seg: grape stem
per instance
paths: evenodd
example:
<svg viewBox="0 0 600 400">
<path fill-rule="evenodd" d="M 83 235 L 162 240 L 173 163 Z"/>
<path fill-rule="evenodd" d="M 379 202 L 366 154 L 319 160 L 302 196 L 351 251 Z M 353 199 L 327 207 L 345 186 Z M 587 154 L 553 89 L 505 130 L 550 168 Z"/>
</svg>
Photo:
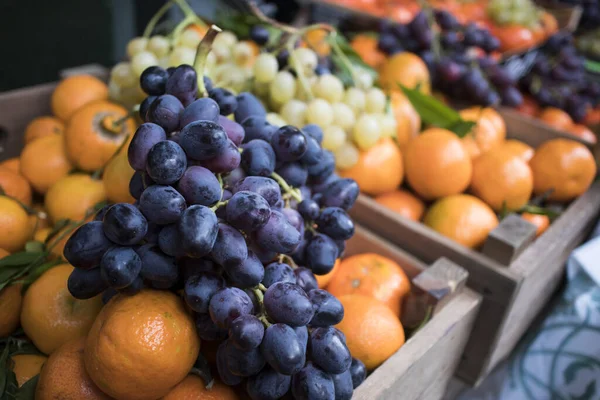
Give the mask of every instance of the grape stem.
<svg viewBox="0 0 600 400">
<path fill-rule="evenodd" d="M 292 35 L 288 40 L 286 47 L 289 53 L 289 58 L 298 78 L 298 80 L 302 89 L 307 96 L 309 101 L 315 98 L 310 87 L 307 81 L 302 67 L 299 61 L 293 51 L 295 42 L 298 38 L 298 35 Z"/>
<path fill-rule="evenodd" d="M 267 290 L 267 288 L 261 283 L 258 284 L 258 289 L 263 292 L 266 292 Z"/>
<path fill-rule="evenodd" d="M 208 31 L 202 39 L 198 46 L 194 62 L 194 68 L 197 72 L 198 90 L 201 97 L 207 97 L 208 95 L 206 88 L 204 84 L 204 71 L 206 63 L 207 57 L 211 49 L 213 41 L 216 37 L 222 30 L 215 25 L 211 25 Z"/>
<path fill-rule="evenodd" d="M 271 178 L 275 180 L 282 188 L 285 192 L 287 194 L 288 194 L 298 202 L 300 203 L 303 200 L 301 194 L 289 185 L 280 175 L 275 172 L 274 172 L 272 173 L 271 174 Z"/>
<path fill-rule="evenodd" d="M 283 257 L 281 261 L 282 262 L 285 260 L 288 265 L 294 270 L 298 268 L 298 266 L 293 259 L 293 258 L 287 255 L 282 255 Z"/>
<path fill-rule="evenodd" d="M 197 15 L 194 11 L 185 0 L 174 0 L 176 4 L 177 4 L 184 14 L 186 18 L 188 18 L 197 24 L 203 27 L 206 27 L 206 25 Z"/>
<path fill-rule="evenodd" d="M 146 26 L 143 35 L 144 38 L 150 38 L 151 35 L 160 19 L 161 19 L 174 4 L 173 0 L 170 0 L 161 7 L 154 15 Z"/>
<path fill-rule="evenodd" d="M 330 45 L 335 53 L 337 54 L 341 61 L 350 72 L 351 73 L 354 87 L 358 81 L 357 77 L 356 70 L 348 58 L 344 53 L 339 46 L 339 44 L 336 39 L 337 37 L 337 31 L 334 30 L 329 32 L 330 41 Z"/>
<path fill-rule="evenodd" d="M 227 205 L 229 200 L 224 200 L 226 201 L 220 201 L 216 203 L 216 204 L 212 207 L 209 208 L 213 211 L 216 211 L 217 209 L 226 205 Z"/>
</svg>

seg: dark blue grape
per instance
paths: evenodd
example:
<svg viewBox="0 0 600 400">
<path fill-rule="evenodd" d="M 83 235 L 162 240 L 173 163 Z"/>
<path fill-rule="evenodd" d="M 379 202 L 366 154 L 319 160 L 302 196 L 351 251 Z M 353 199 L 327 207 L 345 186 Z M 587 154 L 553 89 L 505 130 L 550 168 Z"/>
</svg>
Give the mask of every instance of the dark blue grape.
<svg viewBox="0 0 600 400">
<path fill-rule="evenodd" d="M 236 97 L 238 106 L 234 113 L 234 115 L 236 122 L 241 123 L 247 118 L 251 116 L 259 116 L 266 117 L 266 111 L 263 105 L 252 93 L 246 92 L 242 92 Z"/>
<path fill-rule="evenodd" d="M 237 376 L 248 377 L 256 374 L 262 370 L 266 363 L 264 358 L 258 348 L 254 348 L 246 351 L 241 350 L 232 344 L 230 340 L 227 340 L 225 350 L 227 367 L 231 373 Z"/>
<path fill-rule="evenodd" d="M 145 69 L 140 77 L 140 85 L 143 91 L 150 95 L 154 95 L 156 96 L 164 94 L 166 89 L 166 83 L 169 76 L 166 70 L 158 66 L 152 66 Z"/>
<path fill-rule="evenodd" d="M 316 66 L 315 71 L 315 75 L 319 76 L 323 75 L 327 75 L 331 74 L 331 71 L 327 66 L 320 64 Z"/>
<path fill-rule="evenodd" d="M 129 191 L 132 197 L 133 197 L 137 200 L 139 200 L 144 190 L 143 180 L 143 176 L 144 172 L 135 171 L 131 178 L 129 185 Z"/>
<path fill-rule="evenodd" d="M 483 44 L 483 48 L 486 52 L 490 53 L 495 51 L 499 49 L 501 45 L 501 44 L 500 40 L 496 37 L 490 34 L 491 35 L 486 35 L 485 40 Z"/>
<path fill-rule="evenodd" d="M 277 282 L 270 286 L 265 293 L 264 298 L 264 305 L 268 315 L 275 321 L 287 324 L 293 326 L 302 326 L 307 324 L 312 319 L 314 312 L 310 300 L 302 288 L 298 285 L 286 282 Z"/>
<path fill-rule="evenodd" d="M 295 187 L 299 187 L 305 185 L 307 181 L 308 177 L 308 172 L 305 166 L 298 162 L 293 162 L 289 163 L 285 163 L 278 168 L 274 171 L 279 175 L 291 186 Z"/>
<path fill-rule="evenodd" d="M 66 260 L 72 265 L 77 268 L 86 269 L 91 269 L 98 266 L 105 252 L 113 245 L 109 239 L 105 236 L 103 228 L 103 223 L 99 221 L 92 221 L 81 226 L 72 234 L 65 245 L 63 253 Z"/>
<path fill-rule="evenodd" d="M 365 380 L 367 375 L 367 371 L 365 366 L 363 362 L 353 357 L 349 371 L 351 375 L 353 387 L 354 389 L 358 387 Z"/>
<path fill-rule="evenodd" d="M 353 392 L 353 385 L 352 376 L 349 370 L 348 370 L 340 374 L 332 375 L 335 392 L 335 400 L 351 400 Z"/>
<path fill-rule="evenodd" d="M 117 289 L 118 292 L 128 296 L 132 296 L 140 292 L 144 287 L 144 283 L 142 278 L 138 276 L 131 284 L 123 288 L 119 289 Z"/>
<path fill-rule="evenodd" d="M 264 279 L 264 268 L 261 261 L 252 251 L 248 251 L 248 257 L 240 263 L 227 266 L 225 269 L 230 280 L 233 285 L 240 288 L 249 288 L 257 285 Z"/>
<path fill-rule="evenodd" d="M 228 331 L 226 329 L 220 328 L 214 323 L 208 314 L 196 314 L 195 321 L 196 328 L 198 335 L 202 340 L 213 341 L 226 339 L 228 335 Z"/>
<path fill-rule="evenodd" d="M 213 247 L 218 233 L 218 223 L 216 215 L 210 208 L 200 205 L 192 205 L 185 210 L 178 223 L 178 226 L 182 241 L 182 246 L 187 256 L 199 258 L 209 254 Z"/>
<path fill-rule="evenodd" d="M 286 49 L 282 49 L 284 50 L 279 51 L 276 56 L 278 63 L 279 70 L 281 70 L 285 68 L 288 64 L 289 56 L 289 51 Z"/>
<path fill-rule="evenodd" d="M 257 176 L 250 176 L 239 180 L 233 188 L 233 194 L 242 191 L 247 191 L 259 194 L 261 196 L 266 200 L 271 207 L 281 200 L 281 190 L 277 182 L 270 178 Z"/>
<path fill-rule="evenodd" d="M 218 218 L 224 220 L 226 219 L 226 207 L 224 206 L 219 206 L 215 212 Z M 232 193 L 228 190 L 224 188 L 221 200 L 222 201 L 227 201 L 232 197 Z"/>
<path fill-rule="evenodd" d="M 318 226 L 317 230 L 320 232 L 325 234 L 336 240 L 348 240 L 354 233 L 354 224 L 349 216 L 344 209 L 337 207 L 327 207 L 322 210 L 315 222 L 316 222 Z"/>
<path fill-rule="evenodd" d="M 291 208 L 282 208 L 281 212 L 285 217 L 290 224 L 299 232 L 302 238 L 304 232 L 304 221 L 301 215 L 295 210 Z"/>
<path fill-rule="evenodd" d="M 284 375 L 291 375 L 299 371 L 304 365 L 306 358 L 305 350 L 294 330 L 288 325 L 281 323 L 277 323 L 268 327 L 265 331 L 264 337 L 260 347 L 260 349 L 267 363 L 277 372 Z"/>
<path fill-rule="evenodd" d="M 220 114 L 224 116 L 230 115 L 236 111 L 238 106 L 238 102 L 236 97 L 233 93 L 226 89 L 222 88 L 215 88 L 209 91 L 209 95 L 218 105 L 220 109 Z"/>
<path fill-rule="evenodd" d="M 157 97 L 150 106 L 146 114 L 146 122 L 152 122 L 162 127 L 167 132 L 171 132 L 175 130 L 179 127 L 179 118 L 184 109 L 184 107 L 180 101 L 176 97 L 168 94 Z"/>
<path fill-rule="evenodd" d="M 157 281 L 172 284 L 178 280 L 179 276 L 179 269 L 174 258 L 166 255 L 159 250 L 157 246 L 153 246 L 142 253 L 140 256 L 142 263 L 142 268 L 140 273 L 143 278 L 153 281 Z"/>
<path fill-rule="evenodd" d="M 233 375 L 229 369 L 227 363 L 227 350 L 226 352 L 227 344 L 226 340 L 219 345 L 216 356 L 217 371 L 221 379 L 226 385 L 233 386 L 240 384 L 242 382 L 243 378 L 239 376 Z"/>
<path fill-rule="evenodd" d="M 243 151 L 241 157 L 241 167 L 245 170 L 248 175 L 263 176 L 269 176 L 274 172 L 276 161 L 276 155 L 271 145 L 263 140 L 255 139 L 243 145 Z"/>
<path fill-rule="evenodd" d="M 322 275 L 329 273 L 332 269 L 338 256 L 338 248 L 335 242 L 328 236 L 324 234 L 316 234 L 309 240 L 305 250 L 306 256 L 306 264 L 315 274 Z"/>
<path fill-rule="evenodd" d="M 202 162 L 202 165 L 210 170 L 214 173 L 226 173 L 238 168 L 241 162 L 241 156 L 239 152 L 238 147 L 228 138 L 226 147 L 221 151 L 221 153 L 210 159 Z"/>
<path fill-rule="evenodd" d="M 440 26 L 444 30 L 452 30 L 458 28 L 460 25 L 458 21 L 455 16 L 451 13 L 445 10 L 435 10 L 435 17 L 436 21 Z"/>
<path fill-rule="evenodd" d="M 106 284 L 114 288 L 119 289 L 129 286 L 138 276 L 142 267 L 142 262 L 138 254 L 132 248 L 126 247 L 114 247 L 105 253 L 102 259 L 100 267 L 101 271 L 101 275 Z"/>
<path fill-rule="evenodd" d="M 346 243 L 344 240 L 334 240 L 335 243 L 338 249 L 338 258 L 341 258 L 344 254 Z"/>
<path fill-rule="evenodd" d="M 313 182 L 317 183 L 322 182 L 328 178 L 335 170 L 335 158 L 331 152 L 323 149 L 320 153 L 318 163 L 308 166 L 308 172 L 309 176 Z"/>
<path fill-rule="evenodd" d="M 515 85 L 516 81 L 507 69 L 502 67 L 498 65 L 493 65 L 486 70 L 488 77 L 493 84 L 499 87 L 507 87 Z"/>
<path fill-rule="evenodd" d="M 89 299 L 98 295 L 107 289 L 109 287 L 101 277 L 101 272 L 100 268 L 95 268 L 90 270 L 86 270 L 75 268 L 71 273 L 67 281 L 67 288 L 72 296 L 78 299 Z"/>
<path fill-rule="evenodd" d="M 461 65 L 455 62 L 448 58 L 443 58 L 437 63 L 436 71 L 439 75 L 441 79 L 448 83 L 452 83 L 457 81 L 463 77 L 465 72 L 465 68 Z"/>
<path fill-rule="evenodd" d="M 380 35 L 377 45 L 378 49 L 384 53 L 388 55 L 393 55 L 402 51 L 403 51 L 402 45 L 396 36 L 391 33 L 385 33 Z"/>
<path fill-rule="evenodd" d="M 304 267 L 299 267 L 294 270 L 294 274 L 296 277 L 296 284 L 299 286 L 307 293 L 314 289 L 318 289 L 318 283 L 315 277 L 313 272 L 309 269 Z"/>
<path fill-rule="evenodd" d="M 320 207 L 316 202 L 309 198 L 304 200 L 298 204 L 298 211 L 303 218 L 310 221 L 315 220 L 318 216 L 320 211 Z"/>
<path fill-rule="evenodd" d="M 178 221 L 186 207 L 186 203 L 184 197 L 171 186 L 153 185 L 147 188 L 142 194 L 140 198 L 140 209 L 148 221 L 161 225 L 173 223 Z"/>
<path fill-rule="evenodd" d="M 219 290 L 225 286 L 225 282 L 222 277 L 213 273 L 205 272 L 191 276 L 186 280 L 184 288 L 184 297 L 186 302 L 191 309 L 199 313 L 208 313 L 210 301 L 213 295 Z"/>
<path fill-rule="evenodd" d="M 511 107 L 517 107 L 523 103 L 523 97 L 521 93 L 517 88 L 513 86 L 509 86 L 501 90 L 500 95 L 502 100 L 502 104 Z"/>
<path fill-rule="evenodd" d="M 224 267 L 228 267 L 239 264 L 245 261 L 248 256 L 248 251 L 245 239 L 241 233 L 236 229 L 224 223 L 218 223 L 218 233 L 211 252 L 210 256 L 215 262 Z"/>
<path fill-rule="evenodd" d="M 281 127 L 275 131 L 271 138 L 270 142 L 279 161 L 287 161 L 287 162 L 299 160 L 303 156 L 307 149 L 307 139 L 304 133 L 297 128 L 289 125 Z"/>
<path fill-rule="evenodd" d="M 393 35 L 401 42 L 409 38 L 410 36 L 410 32 L 408 26 L 404 24 L 397 23 L 390 25 L 389 32 Z"/>
<path fill-rule="evenodd" d="M 231 141 L 238 147 L 243 141 L 245 137 L 245 132 L 243 127 L 238 123 L 229 119 L 229 118 L 223 116 L 219 116 L 218 122 L 223 128 L 226 134 Z"/>
<path fill-rule="evenodd" d="M 310 322 L 310 326 L 321 327 L 336 325 L 343 319 L 344 313 L 344 308 L 337 298 L 325 290 L 319 289 L 314 289 L 307 293 L 312 303 L 315 313 Z"/>
<path fill-rule="evenodd" d="M 243 315 L 247 315 L 253 313 L 253 303 L 247 294 L 241 289 L 233 287 L 227 287 L 221 289 L 214 294 L 210 300 L 209 309 L 210 315 L 215 324 L 221 328 L 228 329 L 234 320 Z"/>
<path fill-rule="evenodd" d="M 207 76 L 203 76 L 203 82 L 206 90 L 208 91 L 212 89 L 213 89 L 214 85 L 213 81 L 208 77 Z"/>
<path fill-rule="evenodd" d="M 250 39 L 260 46 L 263 46 L 267 44 L 269 40 L 269 32 L 267 28 L 261 25 L 255 25 L 251 27 L 250 32 Z"/>
<path fill-rule="evenodd" d="M 185 126 L 180 133 L 180 140 L 181 146 L 189 157 L 195 160 L 203 161 L 214 157 L 224 150 L 227 145 L 227 136 L 223 128 L 217 123 L 210 121 L 196 121 Z"/>
<path fill-rule="evenodd" d="M 323 132 L 320 126 L 316 124 L 307 124 L 301 129 L 305 134 L 311 137 L 316 140 L 318 144 L 321 144 L 323 139 Z"/>
<path fill-rule="evenodd" d="M 295 327 L 293 328 L 298 338 L 303 349 L 305 350 L 307 349 L 309 334 L 307 326 L 298 326 L 300 327 Z"/>
<path fill-rule="evenodd" d="M 271 138 L 274 133 L 278 129 L 276 126 L 272 125 L 266 120 L 265 116 L 254 116 L 254 115 L 246 118 L 241 124 L 245 132 L 245 136 L 243 140 L 244 144 L 248 142 L 255 139 L 260 139 L 270 143 Z"/>
<path fill-rule="evenodd" d="M 166 140 L 166 134 L 163 128 L 156 124 L 152 123 L 144 123 L 138 127 L 128 148 L 128 161 L 132 168 L 138 171 L 145 171 L 147 158 L 151 148 L 156 144 L 162 141 Z"/>
<path fill-rule="evenodd" d="M 251 377 L 247 380 L 246 387 L 247 392 L 252 400 L 277 400 L 284 397 L 285 394 L 289 391 L 291 383 L 291 377 L 287 375 L 283 375 L 268 367 L 266 367 L 256 375 Z"/>
<path fill-rule="evenodd" d="M 144 99 L 140 105 L 139 110 L 139 115 L 140 119 L 144 122 L 148 122 L 147 114 L 152 104 L 157 97 L 158 96 L 149 96 Z"/>
<path fill-rule="evenodd" d="M 229 329 L 229 341 L 240 350 L 247 351 L 258 348 L 264 337 L 264 325 L 255 315 L 243 315 L 233 321 Z"/>
<path fill-rule="evenodd" d="M 266 224 L 259 228 L 255 233 L 253 237 L 257 244 L 263 248 L 278 253 L 289 253 L 298 245 L 301 239 L 300 233 L 295 227 L 291 225 L 283 214 L 278 211 L 272 210 L 269 219 Z"/>
<path fill-rule="evenodd" d="M 481 30 L 477 26 L 473 24 L 468 24 L 463 33 L 464 36 L 463 41 L 467 46 L 471 46 L 482 47 L 485 43 L 485 37 Z"/>
<path fill-rule="evenodd" d="M 336 328 L 328 327 L 319 327 L 312 330 L 310 335 L 311 359 L 315 364 L 326 372 L 333 374 L 340 374 L 348 370 L 352 362 L 352 358 L 343 337 Z"/>
<path fill-rule="evenodd" d="M 212 98 L 201 98 L 194 101 L 185 108 L 180 118 L 179 128 L 182 129 L 187 125 L 193 122 L 204 120 L 211 121 L 216 123 L 219 121 L 220 111 L 219 106 Z"/>
<path fill-rule="evenodd" d="M 119 203 L 112 206 L 106 213 L 103 220 L 103 227 L 104 233 L 108 239 L 117 244 L 125 246 L 133 245 L 139 243 L 144 237 L 147 231 L 148 223 L 143 214 L 133 205 L 125 203 Z"/>
<path fill-rule="evenodd" d="M 287 264 L 278 262 L 274 262 L 269 264 L 265 268 L 265 272 L 264 277 L 262 282 L 265 287 L 269 287 L 278 282 L 286 282 L 296 284 L 296 278 L 294 274 L 294 270 Z"/>
<path fill-rule="evenodd" d="M 170 224 L 163 227 L 158 235 L 158 245 L 161 251 L 166 254 L 170 256 L 177 257 L 181 257 L 184 253 L 183 249 L 181 245 L 181 236 L 177 227 L 177 224 L 173 223 L 175 224 Z"/>
<path fill-rule="evenodd" d="M 174 183 L 181 178 L 187 167 L 187 161 L 186 154 L 180 145 L 172 141 L 162 141 L 155 144 L 150 150 L 147 157 L 146 170 L 150 178 L 154 181 L 159 184 L 169 185 Z"/>
<path fill-rule="evenodd" d="M 195 70 L 192 66 L 184 64 L 176 67 L 167 80 L 165 87 L 165 92 L 178 98 L 185 107 L 195 100 L 198 93 L 197 75 Z"/>
<path fill-rule="evenodd" d="M 312 137 L 307 137 L 307 149 L 304 155 L 300 161 L 306 165 L 309 166 L 316 164 L 321 161 L 321 149 L 320 145 L 317 140 Z"/>
<path fill-rule="evenodd" d="M 221 274 L 221 267 L 210 260 L 206 259 L 201 259 L 185 257 L 181 257 L 178 261 L 179 268 L 182 276 L 185 281 L 191 277 L 197 275 L 207 272 L 213 273 L 219 275 Z"/>
<path fill-rule="evenodd" d="M 195 166 L 187 168 L 180 180 L 177 183 L 176 188 L 183 196 L 189 205 L 197 204 L 207 206 L 211 206 L 218 202 L 222 196 L 222 191 L 220 183 L 212 172 L 204 167 Z"/>
<path fill-rule="evenodd" d="M 255 193 L 247 191 L 240 191 L 233 194 L 226 207 L 227 222 L 236 228 L 244 231 L 251 232 L 256 230 L 266 224 L 270 217 L 271 211 L 268 202 L 261 196 Z"/>
<path fill-rule="evenodd" d="M 349 179 L 339 179 L 328 185 L 322 192 L 323 196 L 321 200 L 321 205 L 324 207 L 338 207 L 348 211 L 353 206 L 359 194 L 359 188 L 357 183 L 353 179 Z M 316 217 L 312 217 L 311 219 L 316 219 Z"/>
<path fill-rule="evenodd" d="M 326 400 L 335 400 L 335 392 L 333 380 L 330 375 L 315 366 L 310 361 L 301 370 L 292 376 L 292 392 L 295 400 L 311 400 L 315 399 Z"/>
</svg>

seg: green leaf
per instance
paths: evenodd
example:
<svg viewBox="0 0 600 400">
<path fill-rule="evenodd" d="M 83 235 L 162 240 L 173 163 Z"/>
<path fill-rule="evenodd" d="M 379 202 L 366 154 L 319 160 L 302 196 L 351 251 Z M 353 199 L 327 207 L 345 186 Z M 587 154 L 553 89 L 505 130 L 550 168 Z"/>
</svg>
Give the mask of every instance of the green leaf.
<svg viewBox="0 0 600 400">
<path fill-rule="evenodd" d="M 524 206 L 519 210 L 521 213 L 527 213 L 541 215 L 545 215 L 549 217 L 550 219 L 554 219 L 560 215 L 561 214 L 551 209 L 537 206 L 529 204 L 528 204 Z"/>
<path fill-rule="evenodd" d="M 44 273 L 48 270 L 57 265 L 63 263 L 62 259 L 56 259 L 58 260 L 53 260 L 40 265 L 35 267 L 31 270 L 27 276 L 23 281 L 24 287 L 24 291 L 30 285 L 34 282 Z"/>
<path fill-rule="evenodd" d="M 25 244 L 25 251 L 28 252 L 34 252 L 32 253 L 39 252 L 43 252 L 44 250 L 44 245 L 42 242 L 36 241 L 30 241 Z"/>
<path fill-rule="evenodd" d="M 35 400 L 35 393 L 36 389 L 39 379 L 39 374 L 33 377 L 23 384 L 19 389 L 15 400 Z"/>
<path fill-rule="evenodd" d="M 449 130 L 453 132 L 461 138 L 465 136 L 469 133 L 470 133 L 473 128 L 476 124 L 476 122 L 472 121 L 467 121 L 460 119 L 462 120 L 458 121 L 447 128 Z"/>
<path fill-rule="evenodd" d="M 584 66 L 587 71 L 594 73 L 600 74 L 600 62 L 596 61 L 591 61 L 593 60 L 586 59 L 584 62 Z"/>
<path fill-rule="evenodd" d="M 19 274 L 26 268 L 22 266 L 8 266 L 0 269 L 0 291 L 6 286 L 11 283 L 14 278 L 18 277 Z"/>
<path fill-rule="evenodd" d="M 12 254 L 1 259 L 0 260 L 0 269 L 5 267 L 20 266 L 24 266 L 29 264 L 39 258 L 44 256 L 46 254 L 43 252 L 20 252 L 18 253 Z"/>
<path fill-rule="evenodd" d="M 18 386 L 15 375 L 12 369 L 12 361 L 10 357 L 10 346 L 5 346 L 0 357 L 0 399 L 9 398 L 9 395 L 14 398 L 14 394 L 17 392 Z"/>
<path fill-rule="evenodd" d="M 378 75 L 376 71 L 362 60 L 360 56 L 351 46 L 344 36 L 338 34 L 336 35 L 329 35 L 327 38 L 328 43 L 333 47 L 337 46 L 343 55 L 342 57 L 333 50 L 330 55 L 335 68 L 335 74 L 346 86 L 353 85 L 352 72 L 344 61 L 343 57 L 346 57 L 353 68 L 356 68 L 362 72 L 366 72 L 370 74 L 374 81 L 376 81 Z"/>
</svg>

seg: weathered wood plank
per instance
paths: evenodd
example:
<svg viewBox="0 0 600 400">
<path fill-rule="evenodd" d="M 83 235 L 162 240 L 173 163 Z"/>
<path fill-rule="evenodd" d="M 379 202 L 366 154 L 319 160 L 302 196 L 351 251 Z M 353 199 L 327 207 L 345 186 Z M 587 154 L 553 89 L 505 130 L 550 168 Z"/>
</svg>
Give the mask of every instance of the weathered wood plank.
<svg viewBox="0 0 600 400">
<path fill-rule="evenodd" d="M 536 226 L 515 214 L 510 214 L 504 218 L 496 228 L 490 232 L 483 246 L 482 251 L 483 254 L 503 265 L 507 266 L 518 257 L 535 238 L 536 232 Z"/>
</svg>

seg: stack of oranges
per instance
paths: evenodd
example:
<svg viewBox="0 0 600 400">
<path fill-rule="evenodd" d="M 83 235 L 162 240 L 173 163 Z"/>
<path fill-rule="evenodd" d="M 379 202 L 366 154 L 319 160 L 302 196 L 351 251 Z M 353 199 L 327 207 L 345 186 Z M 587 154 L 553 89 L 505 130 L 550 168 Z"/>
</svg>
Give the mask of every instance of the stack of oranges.
<svg viewBox="0 0 600 400">
<path fill-rule="evenodd" d="M 560 139 L 549 140 L 535 149 L 520 141 L 506 138 L 506 126 L 501 116 L 492 108 L 473 107 L 460 111 L 461 119 L 476 122 L 471 132 L 461 138 L 449 130 L 430 127 L 404 144 L 383 140 L 370 150 L 361 154 L 358 164 L 351 169 L 339 171 L 340 175 L 355 179 L 363 192 L 374 197 L 375 201 L 414 221 L 421 221 L 427 226 L 469 248 L 479 248 L 499 222 L 499 216 L 511 212 L 522 213 L 523 218 L 536 225 L 538 236 L 548 227 L 550 221 L 547 215 L 525 213 L 532 198 L 543 197 L 550 202 L 567 203 L 585 192 L 592 183 L 596 173 L 596 166 L 593 155 L 586 146 L 574 140 Z"/>
</svg>

